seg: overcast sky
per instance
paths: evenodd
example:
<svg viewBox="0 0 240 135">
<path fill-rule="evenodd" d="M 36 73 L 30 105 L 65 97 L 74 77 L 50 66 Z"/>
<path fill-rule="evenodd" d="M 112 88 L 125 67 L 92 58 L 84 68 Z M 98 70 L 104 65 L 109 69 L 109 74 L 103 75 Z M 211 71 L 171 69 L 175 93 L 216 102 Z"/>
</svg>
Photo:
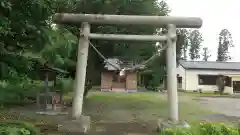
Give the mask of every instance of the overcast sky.
<svg viewBox="0 0 240 135">
<path fill-rule="evenodd" d="M 225 28 L 229 30 L 231 32 L 233 39 L 235 47 L 231 50 L 231 56 L 233 57 L 232 61 L 239 61 L 240 63 L 240 45 L 239 47 L 240 41 L 240 28 L 240 7 L 239 9 L 240 0 L 186 0 L 166 0 L 171 9 L 171 14 L 169 15 L 176 16 L 201 17 L 203 20 L 203 25 L 200 31 L 203 35 L 204 41 L 201 45 L 208 47 L 210 50 L 212 55 L 213 56 L 209 59 L 214 61 L 216 60 L 216 56 L 218 43 L 218 34 L 220 33 L 221 29 Z"/>
</svg>

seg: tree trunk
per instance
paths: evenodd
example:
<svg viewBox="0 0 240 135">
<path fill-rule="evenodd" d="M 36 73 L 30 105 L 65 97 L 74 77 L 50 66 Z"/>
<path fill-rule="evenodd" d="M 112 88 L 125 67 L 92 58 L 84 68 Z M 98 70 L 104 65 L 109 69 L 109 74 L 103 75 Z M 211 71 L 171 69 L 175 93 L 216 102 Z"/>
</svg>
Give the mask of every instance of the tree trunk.
<svg viewBox="0 0 240 135">
<path fill-rule="evenodd" d="M 220 94 L 221 96 L 224 92 L 225 87 L 224 80 L 224 76 L 220 75 L 217 79 L 217 82 L 216 83 Z"/>
<path fill-rule="evenodd" d="M 85 98 L 92 87 L 92 85 L 93 84 L 89 83 L 85 86 L 84 92 L 84 96 L 83 94 L 84 98 Z"/>
<path fill-rule="evenodd" d="M 63 102 L 63 92 L 60 92 L 60 98 L 59 101 L 61 105 Z"/>
</svg>

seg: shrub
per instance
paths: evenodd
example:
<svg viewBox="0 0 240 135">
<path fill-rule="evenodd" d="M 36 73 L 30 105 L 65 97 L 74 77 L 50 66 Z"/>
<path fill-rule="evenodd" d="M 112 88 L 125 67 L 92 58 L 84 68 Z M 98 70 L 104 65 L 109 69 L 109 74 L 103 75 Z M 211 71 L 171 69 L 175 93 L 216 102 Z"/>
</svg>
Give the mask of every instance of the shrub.
<svg viewBox="0 0 240 135">
<path fill-rule="evenodd" d="M 0 103 L 1 107 L 7 106 L 18 105 L 23 105 L 27 103 L 29 103 L 30 100 L 28 99 L 35 100 L 36 96 L 37 93 L 44 88 L 44 85 L 39 82 L 30 82 L 27 80 L 24 81 L 16 83 L 10 82 L 6 82 L 4 81 L 0 82 Z"/>
<path fill-rule="evenodd" d="M 70 78 L 58 78 L 56 84 L 56 90 L 57 88 L 60 92 L 65 93 L 73 91 L 74 84 L 74 80 L 73 80 Z"/>
<path fill-rule="evenodd" d="M 220 124 L 206 123 L 200 123 L 197 127 L 185 128 L 167 128 L 163 130 L 160 134 L 161 135 L 240 135 L 238 128 L 231 127 L 221 123 Z"/>
<path fill-rule="evenodd" d="M 183 89 L 178 89 L 178 92 L 185 92 L 185 90 Z"/>
<path fill-rule="evenodd" d="M 29 123 L 17 122 L 10 122 L 8 123 L 4 123 L 0 124 L 0 133 L 6 135 L 40 135 L 40 131 L 36 128 L 30 124 Z"/>
<path fill-rule="evenodd" d="M 203 134 L 204 135 L 236 135 L 240 134 L 238 133 L 238 129 L 236 128 L 231 127 L 221 123 L 222 124 L 215 124 L 207 123 L 203 124 L 201 123 L 199 127 L 199 131 L 201 135 Z"/>
</svg>

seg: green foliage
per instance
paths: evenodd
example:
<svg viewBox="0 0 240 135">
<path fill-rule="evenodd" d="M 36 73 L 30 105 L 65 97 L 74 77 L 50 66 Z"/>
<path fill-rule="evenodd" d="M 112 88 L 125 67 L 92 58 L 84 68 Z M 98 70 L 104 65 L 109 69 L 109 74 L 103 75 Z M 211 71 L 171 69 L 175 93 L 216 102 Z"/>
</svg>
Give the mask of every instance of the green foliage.
<svg viewBox="0 0 240 135">
<path fill-rule="evenodd" d="M 165 72 L 164 67 L 154 67 L 152 72 L 151 74 L 151 78 L 149 78 L 149 83 L 147 79 L 148 84 L 147 85 L 147 89 L 154 91 L 157 91 L 159 87 L 160 83 L 162 83 L 162 80 L 166 78 L 164 78 L 165 76 Z"/>
<path fill-rule="evenodd" d="M 208 123 L 200 123 L 198 126 L 189 128 L 168 128 L 164 130 L 159 134 L 162 135 L 239 135 L 240 133 L 238 130 L 238 128 L 234 128 L 221 123 L 220 124 Z"/>
<path fill-rule="evenodd" d="M 161 54 L 161 56 L 154 59 L 152 63 L 149 65 L 148 66 L 151 71 L 152 69 L 152 78 L 150 79 L 151 89 L 153 90 L 157 90 L 157 85 L 158 87 L 160 82 L 165 79 L 166 71 L 164 67 L 166 66 L 166 51 L 162 51 Z M 177 56 L 176 60 L 177 62 L 181 59 L 187 60 L 187 51 L 189 47 L 190 41 L 189 33 L 190 34 L 189 30 L 185 29 L 177 29 L 177 34 L 176 51 Z M 163 46 L 166 44 L 162 43 Z"/>
<path fill-rule="evenodd" d="M 203 38 L 201 32 L 200 34 L 199 30 L 195 30 L 191 31 L 191 32 L 189 36 L 190 46 L 189 51 L 189 55 L 191 60 L 195 60 L 200 58 L 200 54 L 198 53 L 200 53 L 201 43 L 203 42 Z"/>
<path fill-rule="evenodd" d="M 65 29 L 53 29 L 55 30 L 50 30 L 48 31 L 49 37 L 49 43 L 41 50 L 40 54 L 45 61 L 48 61 L 49 64 L 50 62 L 52 66 L 61 68 L 65 68 L 69 66 L 75 66 L 75 63 L 74 65 L 70 63 L 69 62 L 73 51 L 77 49 L 76 47 L 77 45 L 77 38 L 67 30 Z"/>
<path fill-rule="evenodd" d="M 73 80 L 69 78 L 57 78 L 56 83 L 56 89 L 60 91 L 60 93 L 66 93 L 72 91 L 73 91 L 74 85 L 74 80 Z"/>
<path fill-rule="evenodd" d="M 168 15 L 169 11 L 168 5 L 165 1 L 151 0 L 138 1 L 128 0 L 94 0 L 88 1 L 90 0 L 82 0 L 77 3 L 74 12 L 88 13 L 107 14 L 119 14 L 142 15 L 161 15 L 163 16 Z M 156 51 L 155 42 L 142 42 L 110 41 L 106 41 L 102 40 L 100 41 L 94 40 L 91 41 L 102 54 L 108 58 L 111 57 L 117 57 L 123 60 L 138 62 L 144 61 L 152 56 Z M 157 27 L 153 26 L 142 27 L 141 25 L 127 25 L 123 26 L 115 25 L 91 25 L 91 32 L 96 33 L 133 34 L 158 34 Z M 98 75 L 101 70 L 103 66 L 103 61 L 95 52 L 91 47 L 89 53 L 87 71 L 87 80 L 91 80 L 91 83 L 96 84 L 97 80 L 100 80 L 100 75 Z M 67 27 L 69 31 L 71 31 L 74 35 L 79 36 L 79 31 L 78 27 Z M 76 49 L 72 54 L 72 59 L 76 61 Z"/>
<path fill-rule="evenodd" d="M 29 75 L 29 73 L 36 78 L 39 76 L 35 73 L 31 74 L 35 70 L 36 61 L 44 61 L 45 57 L 42 58 L 41 54 L 41 50 L 50 44 L 54 44 L 52 38 L 56 34 L 52 34 L 55 32 L 52 27 L 51 21 L 51 17 L 56 11 L 68 9 L 70 5 L 73 6 L 73 2 L 69 0 L 65 1 L 36 0 L 14 1 L 2 0 L 0 3 L 0 18 L 2 18 L 0 25 L 0 35 L 1 39 L 0 44 L 0 80 L 9 80 L 8 76 L 12 72 L 16 72 L 22 76 Z M 58 30 L 58 39 L 64 39 L 65 42 L 62 40 L 57 43 L 61 42 L 66 45 L 65 43 L 71 43 L 71 39 L 67 40 L 61 34 Z M 54 62 L 58 64 L 56 65 L 62 64 L 61 57 L 58 55 L 55 56 L 59 58 Z M 51 58 L 45 59 L 47 60 Z"/>
<path fill-rule="evenodd" d="M 9 123 L 4 123 L 0 124 L 0 132 L 1 134 L 10 135 L 40 135 L 40 131 L 36 128 L 30 124 L 26 123 L 18 122 L 13 122 Z"/>
<path fill-rule="evenodd" d="M 208 47 L 204 47 L 203 50 L 203 55 L 202 53 L 203 59 L 204 61 L 208 61 L 208 60 L 211 56 L 210 52 L 209 51 Z"/>
<path fill-rule="evenodd" d="M 176 49 L 178 60 L 179 58 L 182 59 L 187 60 L 187 52 L 189 45 L 189 31 L 186 29 L 177 29 L 177 36 L 178 34 L 176 45 L 176 47 L 177 51 Z"/>
<path fill-rule="evenodd" d="M 232 41 L 232 36 L 229 30 L 225 29 L 221 30 L 221 31 L 219 35 L 219 42 L 217 56 L 217 61 L 224 61 L 231 60 L 231 56 L 229 54 L 229 49 L 230 47 L 234 47 L 233 40 Z"/>
<path fill-rule="evenodd" d="M 44 86 L 42 82 L 36 82 L 38 81 L 32 82 L 31 82 L 27 80 L 23 81 L 18 81 L 17 83 L 13 82 L 1 81 L 0 84 L 0 103 L 1 107 L 7 106 L 22 105 L 29 103 L 33 103 L 31 102 L 36 99 L 36 96 L 39 91 L 44 89 Z"/>
<path fill-rule="evenodd" d="M 78 1 L 68 0 L 63 1 L 53 0 L 41 0 L 39 1 L 35 0 L 15 1 L 2 0 L 0 6 L 0 16 L 2 19 L 0 23 L 0 34 L 1 38 L 0 45 L 0 53 L 1 57 L 0 62 L 0 80 L 11 80 L 8 76 L 15 71 L 17 76 L 25 76 L 32 79 L 38 79 L 39 77 L 35 70 L 35 69 L 42 65 L 37 64 L 37 62 L 41 63 L 48 62 L 55 67 L 64 69 L 74 73 L 75 69 L 77 44 L 77 37 L 79 37 L 79 26 L 74 27 L 61 25 L 53 25 L 51 18 L 54 13 L 59 12 L 95 13 L 114 14 L 154 15 L 159 15 L 164 16 L 169 14 L 169 7 L 165 1 L 151 0 L 146 1 L 118 0 L 111 1 L 109 0 L 82 0 Z M 122 59 L 131 60 L 139 62 L 147 59 L 156 52 L 155 43 L 151 42 L 141 43 L 143 42 L 96 41 L 92 41 L 101 52 L 107 57 L 117 56 Z M 110 33 L 143 34 L 154 34 L 158 33 L 157 28 L 153 26 L 144 27 L 140 26 L 123 26 L 109 25 L 107 26 L 91 25 L 91 31 L 98 33 Z M 102 60 L 90 47 L 87 70 L 87 80 L 90 80 L 94 84 L 99 83 L 100 77 L 99 73 L 102 68 Z"/>
<path fill-rule="evenodd" d="M 16 1 L 2 0 L 0 3 L 0 16 L 1 20 L 0 25 L 0 35 L 1 39 L 0 44 L 0 103 L 3 107 L 13 101 L 17 103 L 25 102 L 28 98 L 28 97 L 34 99 L 37 92 L 43 89 L 43 82 L 40 84 L 36 83 L 39 79 L 41 75 L 37 70 L 47 61 L 52 67 L 59 68 L 70 71 L 73 79 L 75 73 L 77 50 L 77 39 L 79 36 L 79 26 L 54 25 L 51 18 L 54 13 L 59 12 L 68 12 L 106 14 L 119 14 L 142 15 L 156 15 L 165 16 L 169 14 L 169 7 L 165 1 L 151 0 L 136 1 L 130 0 L 82 0 L 78 1 L 70 0 L 61 1 L 57 0 L 32 0 Z M 135 62 L 141 62 L 151 57 L 158 49 L 153 42 L 130 42 L 108 41 L 100 41 L 92 40 L 93 44 L 107 57 L 112 57 L 116 56 L 125 60 L 131 60 Z M 157 27 L 153 26 L 144 27 L 140 26 L 135 26 L 97 25 L 91 24 L 91 32 L 96 33 L 139 34 L 157 34 L 162 32 Z M 87 95 L 88 90 L 90 90 L 93 84 L 99 84 L 100 75 L 103 65 L 103 60 L 90 48 L 89 50 L 86 82 L 91 82 L 86 85 L 84 95 Z M 62 93 L 72 90 L 73 84 L 65 80 L 60 79 L 57 86 Z M 162 61 L 155 61 L 155 65 L 165 65 L 164 54 L 159 58 Z M 154 86 L 159 80 L 160 76 L 154 76 Z"/>
</svg>

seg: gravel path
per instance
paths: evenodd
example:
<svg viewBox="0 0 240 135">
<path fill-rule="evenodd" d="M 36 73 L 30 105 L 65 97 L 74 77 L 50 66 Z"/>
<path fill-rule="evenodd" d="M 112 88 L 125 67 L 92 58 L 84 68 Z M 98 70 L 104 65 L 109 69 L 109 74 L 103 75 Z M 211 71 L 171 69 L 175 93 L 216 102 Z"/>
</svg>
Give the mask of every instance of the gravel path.
<svg viewBox="0 0 240 135">
<path fill-rule="evenodd" d="M 224 115 L 229 116 L 240 117 L 240 99 L 234 98 L 220 98 L 206 97 L 202 97 L 198 100 L 202 106 L 208 108 L 206 109 L 211 109 L 212 111 L 217 112 Z"/>
<path fill-rule="evenodd" d="M 213 112 L 213 114 L 205 115 L 202 116 L 203 118 L 211 121 L 229 122 L 237 121 L 240 120 L 240 98 L 236 98 L 218 97 L 198 97 L 186 95 L 179 95 L 178 97 L 180 102 L 193 102 L 200 105 L 202 108 Z M 167 98 L 167 94 L 165 93 L 163 94 L 162 94 L 157 95 L 163 98 Z"/>
</svg>

